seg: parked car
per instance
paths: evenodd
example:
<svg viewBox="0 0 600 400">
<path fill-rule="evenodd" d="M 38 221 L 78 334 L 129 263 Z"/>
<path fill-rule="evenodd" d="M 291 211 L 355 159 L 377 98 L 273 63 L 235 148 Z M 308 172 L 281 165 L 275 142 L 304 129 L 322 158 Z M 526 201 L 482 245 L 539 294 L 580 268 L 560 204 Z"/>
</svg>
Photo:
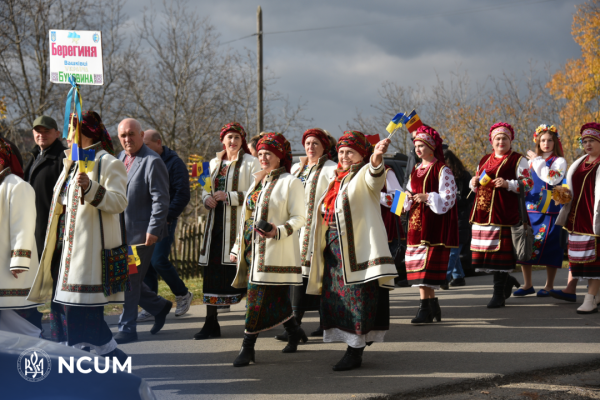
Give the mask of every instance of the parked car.
<svg viewBox="0 0 600 400">
<path fill-rule="evenodd" d="M 108 366 L 108 371 L 101 373 L 97 372 L 94 362 L 94 354 L 46 340 L 0 330 L 0 373 L 3 399 L 84 400 L 113 400 L 122 399 L 155 400 L 155 395 L 144 379 L 118 369 L 113 374 L 112 360 Z M 59 356 L 68 362 L 73 356 L 72 373 L 63 366 L 62 373 L 59 373 Z M 100 357 L 97 364 L 98 370 L 102 371 L 107 367 L 104 362 L 104 358 Z M 93 361 L 81 360 L 79 368 L 77 366 L 79 358 L 89 356 Z M 88 373 L 80 372 L 86 370 L 92 370 Z M 38 370 L 39 374 L 31 373 Z"/>
</svg>

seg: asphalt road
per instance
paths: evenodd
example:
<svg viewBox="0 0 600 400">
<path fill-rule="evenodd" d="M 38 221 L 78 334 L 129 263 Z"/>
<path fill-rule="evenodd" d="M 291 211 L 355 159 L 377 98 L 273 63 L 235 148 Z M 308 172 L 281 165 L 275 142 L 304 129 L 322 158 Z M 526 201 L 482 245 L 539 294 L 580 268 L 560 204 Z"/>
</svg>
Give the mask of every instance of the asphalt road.
<svg viewBox="0 0 600 400">
<path fill-rule="evenodd" d="M 152 321 L 138 325 L 139 342 L 120 346 L 124 351 L 133 357 L 133 372 L 147 380 L 159 399 L 358 399 L 398 394 L 476 378 L 484 378 L 596 360 L 600 357 L 600 314 L 580 315 L 575 312 L 586 291 L 586 281 L 580 284 L 577 303 L 569 303 L 549 298 L 526 297 L 509 299 L 505 308 L 489 310 L 485 307 L 491 296 L 492 276 L 467 277 L 467 286 L 438 293 L 442 311 L 442 322 L 418 326 L 410 325 L 418 307 L 418 290 L 414 288 L 395 289 L 391 294 L 391 326 L 384 343 L 377 343 L 365 350 L 362 369 L 344 372 L 333 372 L 330 367 L 341 358 L 346 347 L 343 343 L 323 343 L 320 338 L 312 338 L 294 354 L 281 354 L 284 343 L 274 340 L 273 336 L 282 331 L 279 327 L 260 335 L 256 347 L 256 363 L 244 368 L 233 368 L 232 363 L 240 349 L 243 333 L 245 302 L 232 308 L 232 312 L 219 315 L 222 338 L 195 342 L 191 337 L 203 326 L 205 306 L 193 306 L 187 315 L 176 318 L 172 311 L 163 330 L 156 335 L 149 334 Z M 306 313 L 302 326 L 308 333 L 318 326 L 318 313 Z M 545 281 L 545 271 L 535 271 L 534 286 L 542 289 Z M 562 288 L 566 285 L 567 271 L 563 268 L 556 277 L 556 287 Z M 116 332 L 116 317 L 107 317 L 112 330 Z M 522 282 L 522 275 L 517 272 L 516 277 Z"/>
</svg>

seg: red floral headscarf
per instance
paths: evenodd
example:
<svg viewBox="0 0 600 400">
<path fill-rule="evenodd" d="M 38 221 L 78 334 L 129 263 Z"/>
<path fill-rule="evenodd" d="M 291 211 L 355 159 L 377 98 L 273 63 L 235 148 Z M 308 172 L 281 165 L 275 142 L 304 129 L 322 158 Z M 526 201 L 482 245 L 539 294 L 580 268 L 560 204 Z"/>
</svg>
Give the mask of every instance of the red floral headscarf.
<svg viewBox="0 0 600 400">
<path fill-rule="evenodd" d="M 511 142 L 514 140 L 514 132 L 513 128 L 510 124 L 503 122 L 499 122 L 491 126 L 489 133 L 489 140 L 491 144 L 494 137 L 499 134 L 503 134 L 507 136 Z"/>
<path fill-rule="evenodd" d="M 364 134 L 358 131 L 345 131 L 343 136 L 339 139 L 336 147 L 338 151 L 344 147 L 349 147 L 355 150 L 362 156 L 364 161 L 367 162 L 374 150 L 373 146 L 366 138 Z"/>
<path fill-rule="evenodd" d="M 288 173 L 290 172 L 292 163 L 292 153 L 289 141 L 280 133 L 270 132 L 261 137 L 256 147 L 257 152 L 264 149 L 270 151 L 278 157 Z"/>
<path fill-rule="evenodd" d="M 226 134 L 230 132 L 238 133 L 242 138 L 242 148 L 246 154 L 252 155 L 248 147 L 246 140 L 246 133 L 243 127 L 240 123 L 236 122 L 232 122 L 227 124 L 226 124 L 221 128 L 220 137 L 220 141 L 222 142 Z M 223 150 L 226 150 L 225 145 L 223 145 Z"/>
<path fill-rule="evenodd" d="M 591 122 L 583 125 L 580 130 L 581 140 L 582 140 L 587 137 L 590 137 L 598 141 L 600 141 L 600 124 L 595 122 Z"/>
<path fill-rule="evenodd" d="M 305 142 L 309 137 L 315 137 L 320 141 L 324 148 L 324 155 L 328 154 L 331 145 L 328 135 L 327 137 L 327 132 L 319 128 L 312 128 L 314 129 L 309 129 L 304 132 L 302 139 L 302 144 L 304 148 Z"/>
<path fill-rule="evenodd" d="M 427 125 L 421 125 L 417 130 L 414 137 L 413 142 L 419 141 L 425 144 L 433 150 L 435 158 L 440 162 L 445 163 L 442 146 L 443 142 L 443 139 L 435 129 Z"/>
<path fill-rule="evenodd" d="M 23 179 L 24 175 L 22 168 L 10 145 L 5 140 L 0 138 L 0 165 L 2 165 L 2 169 L 10 167 L 11 172 Z"/>
<path fill-rule="evenodd" d="M 110 154 L 115 156 L 115 153 L 111 138 L 103 123 L 99 114 L 91 110 L 89 110 L 82 113 L 82 122 L 80 128 L 81 134 L 93 140 L 94 144 L 101 141 L 102 148 Z M 77 118 L 76 114 L 71 114 L 72 120 L 74 125 L 77 125 Z"/>
</svg>

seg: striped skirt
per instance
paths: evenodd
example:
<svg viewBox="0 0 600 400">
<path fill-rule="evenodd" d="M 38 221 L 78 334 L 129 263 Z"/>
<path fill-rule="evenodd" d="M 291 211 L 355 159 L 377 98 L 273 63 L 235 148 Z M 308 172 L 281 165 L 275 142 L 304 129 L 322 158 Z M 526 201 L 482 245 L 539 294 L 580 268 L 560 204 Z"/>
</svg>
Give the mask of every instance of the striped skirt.
<svg viewBox="0 0 600 400">
<path fill-rule="evenodd" d="M 450 254 L 450 248 L 443 246 L 430 246 L 423 245 L 416 247 L 407 247 L 405 259 L 407 274 L 407 280 L 413 285 L 438 286 L 446 283 L 446 279 Z"/>
<path fill-rule="evenodd" d="M 476 271 L 485 272 L 494 272 L 498 271 L 509 272 L 513 270 L 516 266 L 516 261 L 513 250 L 511 227 L 502 227 L 473 225 L 473 237 L 471 246 L 472 254 L 472 264 Z"/>
<path fill-rule="evenodd" d="M 600 279 L 600 258 L 597 253 L 598 243 L 599 238 L 591 236 L 587 236 L 575 234 L 570 234 L 568 243 L 569 265 L 572 275 L 574 279 Z"/>
</svg>

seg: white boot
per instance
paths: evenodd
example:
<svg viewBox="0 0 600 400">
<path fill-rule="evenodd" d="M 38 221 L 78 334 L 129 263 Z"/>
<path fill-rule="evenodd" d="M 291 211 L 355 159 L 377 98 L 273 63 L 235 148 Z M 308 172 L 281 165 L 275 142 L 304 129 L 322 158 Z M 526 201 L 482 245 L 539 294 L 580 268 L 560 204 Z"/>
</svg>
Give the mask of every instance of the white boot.
<svg viewBox="0 0 600 400">
<path fill-rule="evenodd" d="M 594 295 L 590 294 L 586 294 L 584 300 L 583 304 L 577 309 L 577 313 L 580 314 L 587 314 L 596 313 L 598 312 L 596 299 Z"/>
</svg>

